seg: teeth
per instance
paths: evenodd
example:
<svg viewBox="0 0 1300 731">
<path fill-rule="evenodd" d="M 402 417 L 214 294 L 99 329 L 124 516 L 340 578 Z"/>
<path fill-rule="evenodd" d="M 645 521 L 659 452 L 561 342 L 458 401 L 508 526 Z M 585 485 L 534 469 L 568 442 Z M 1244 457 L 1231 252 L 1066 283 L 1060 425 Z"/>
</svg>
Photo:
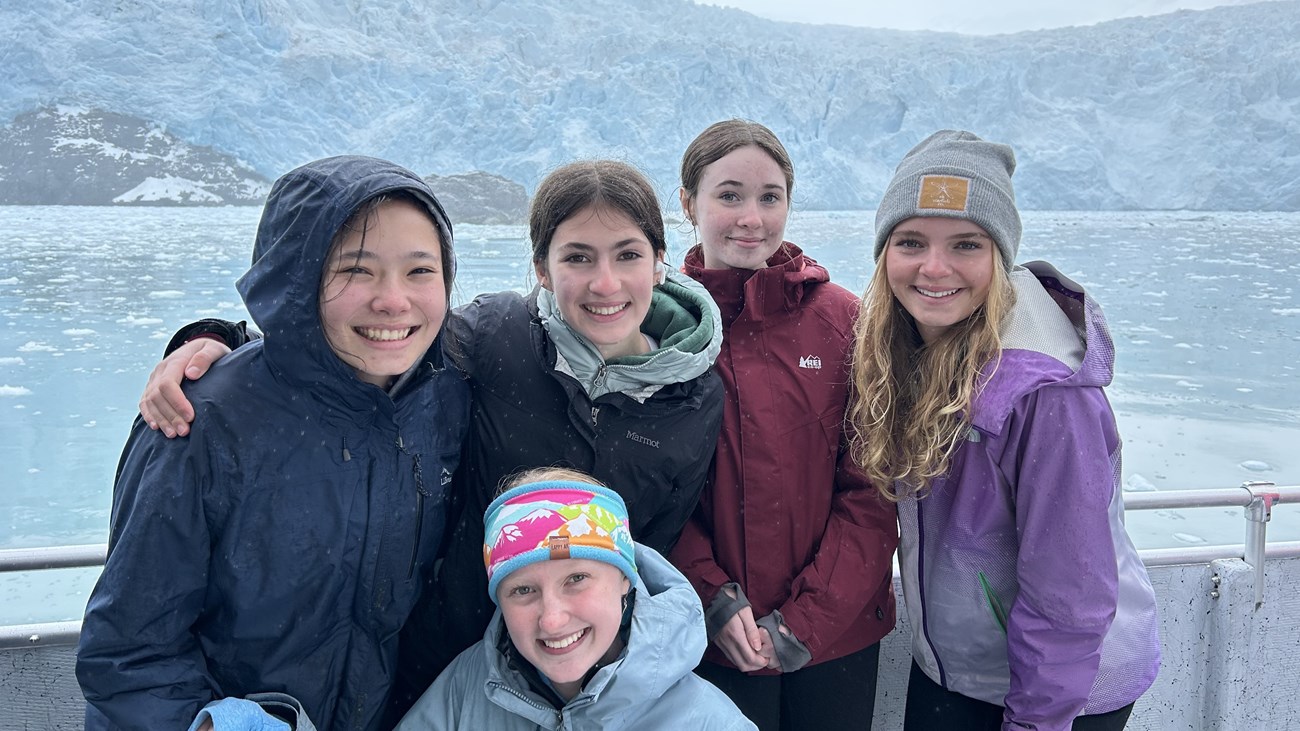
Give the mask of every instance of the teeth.
<svg viewBox="0 0 1300 731">
<path fill-rule="evenodd" d="M 928 290 L 917 287 L 916 290 L 923 295 L 932 298 L 941 298 L 956 293 L 960 288 L 942 291 L 936 291 Z"/>
<path fill-rule="evenodd" d="M 396 341 L 404 339 L 409 336 L 413 329 L 409 328 L 397 329 L 363 328 L 356 328 L 356 331 L 363 337 L 369 340 L 380 341 Z"/>
<path fill-rule="evenodd" d="M 542 643 L 549 648 L 554 649 L 564 649 L 580 639 L 585 634 L 586 629 L 579 631 L 568 637 L 557 640 L 542 640 Z"/>
<path fill-rule="evenodd" d="M 597 315 L 612 315 L 617 313 L 626 308 L 629 304 L 625 303 L 620 305 L 601 307 L 588 305 L 584 305 L 584 308 L 590 312 Z"/>
</svg>

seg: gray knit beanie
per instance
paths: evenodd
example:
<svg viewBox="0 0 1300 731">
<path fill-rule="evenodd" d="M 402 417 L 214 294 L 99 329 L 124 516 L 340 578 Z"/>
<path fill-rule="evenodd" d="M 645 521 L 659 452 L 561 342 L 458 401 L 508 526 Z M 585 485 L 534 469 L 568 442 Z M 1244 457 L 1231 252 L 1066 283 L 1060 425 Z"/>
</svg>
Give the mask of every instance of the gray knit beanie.
<svg viewBox="0 0 1300 731">
<path fill-rule="evenodd" d="M 933 134 L 914 147 L 899 164 L 878 208 L 876 216 L 874 257 L 878 262 L 890 233 L 897 224 L 909 218 L 937 216 L 970 220 L 984 229 L 996 242 L 1006 270 L 1010 271 L 1015 262 L 1022 231 L 1011 180 L 1016 164 L 1013 150 L 1007 145 L 986 141 L 967 131 L 941 130 Z"/>
</svg>

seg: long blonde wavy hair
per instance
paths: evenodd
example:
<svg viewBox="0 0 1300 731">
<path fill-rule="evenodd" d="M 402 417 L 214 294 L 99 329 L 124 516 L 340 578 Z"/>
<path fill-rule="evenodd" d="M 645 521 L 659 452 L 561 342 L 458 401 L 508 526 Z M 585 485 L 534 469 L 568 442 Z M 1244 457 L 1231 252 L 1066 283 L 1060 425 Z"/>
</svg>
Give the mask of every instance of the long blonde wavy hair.
<svg viewBox="0 0 1300 731">
<path fill-rule="evenodd" d="M 995 246 L 993 276 L 986 303 L 930 343 L 923 343 L 914 320 L 894 297 L 887 280 L 886 257 L 882 255 L 863 298 L 856 323 L 852 371 L 852 397 L 847 416 L 851 458 L 886 498 L 895 501 L 909 495 L 924 496 L 934 480 L 947 472 L 954 452 L 970 428 L 971 404 L 996 369 L 1001 352 L 1000 328 L 1016 297 Z"/>
</svg>

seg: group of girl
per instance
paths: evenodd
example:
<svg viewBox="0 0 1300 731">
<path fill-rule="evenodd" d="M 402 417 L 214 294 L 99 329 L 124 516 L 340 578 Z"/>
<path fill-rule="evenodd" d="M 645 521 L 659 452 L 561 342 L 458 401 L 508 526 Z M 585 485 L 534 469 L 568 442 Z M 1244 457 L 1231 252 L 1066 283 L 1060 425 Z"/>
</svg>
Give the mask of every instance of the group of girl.
<svg viewBox="0 0 1300 731">
<path fill-rule="evenodd" d="M 961 132 L 936 132 L 901 162 L 878 210 L 874 275 L 863 299 L 830 282 L 826 270 L 783 237 L 795 180 L 789 154 L 766 126 L 734 119 L 710 126 L 686 148 L 679 202 L 698 239 L 680 269 L 668 266 L 661 209 L 650 183 L 630 165 L 609 161 L 578 162 L 555 170 L 537 187 L 528 221 L 537 286 L 527 295 L 497 292 L 452 310 L 453 229 L 432 191 L 412 172 L 368 157 L 327 158 L 286 174 L 270 192 L 241 296 L 265 337 L 210 320 L 183 329 L 151 379 L 117 473 L 108 561 L 87 608 L 76 670 L 88 702 L 86 728 L 404 728 L 871 728 L 880 640 L 895 624 L 891 559 L 897 547 L 913 637 L 906 729 L 1120 729 L 1158 668 L 1152 588 L 1122 527 L 1118 434 L 1102 389 L 1109 382 L 1114 352 L 1099 307 L 1079 286 L 1046 264 L 1014 265 L 1020 237 L 1010 148 Z"/>
</svg>

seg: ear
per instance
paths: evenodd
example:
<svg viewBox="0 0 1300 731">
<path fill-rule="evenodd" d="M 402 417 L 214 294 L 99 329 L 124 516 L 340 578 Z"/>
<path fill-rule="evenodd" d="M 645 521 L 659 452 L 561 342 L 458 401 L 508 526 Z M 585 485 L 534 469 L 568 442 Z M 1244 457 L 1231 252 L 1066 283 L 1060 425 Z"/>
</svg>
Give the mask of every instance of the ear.
<svg viewBox="0 0 1300 731">
<path fill-rule="evenodd" d="M 667 266 L 664 258 L 664 254 L 661 252 L 655 262 L 654 269 L 654 281 L 656 285 L 662 285 L 666 280 L 666 274 Z"/>
<path fill-rule="evenodd" d="M 545 263 L 540 261 L 534 261 L 535 274 L 542 287 L 549 290 L 553 290 L 549 282 L 549 278 L 545 267 Z"/>
<path fill-rule="evenodd" d="M 679 187 L 679 200 L 684 214 L 691 225 L 696 226 L 695 217 L 692 208 L 692 202 L 690 197 L 684 187 Z"/>
</svg>

